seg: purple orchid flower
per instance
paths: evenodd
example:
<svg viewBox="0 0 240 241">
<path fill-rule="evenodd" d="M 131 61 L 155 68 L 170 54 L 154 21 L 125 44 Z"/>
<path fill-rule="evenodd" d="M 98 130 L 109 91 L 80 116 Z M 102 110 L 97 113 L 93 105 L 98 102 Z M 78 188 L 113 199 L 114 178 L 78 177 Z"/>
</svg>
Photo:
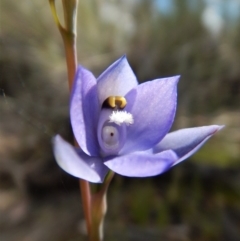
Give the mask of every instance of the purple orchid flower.
<svg viewBox="0 0 240 241">
<path fill-rule="evenodd" d="M 58 135 L 54 137 L 53 141 L 55 158 L 59 166 L 68 173 L 76 177 L 95 183 L 103 182 L 106 175 L 109 169 L 124 176 L 137 177 L 145 177 L 158 175 L 166 171 L 175 165 L 184 160 L 194 153 L 215 133 L 224 126 L 214 125 L 183 129 L 167 134 L 171 127 L 174 119 L 176 109 L 177 97 L 177 84 L 180 77 L 178 76 L 153 80 L 139 85 L 135 76 L 124 55 L 102 73 L 97 80 L 91 72 L 81 66 L 78 67 L 71 96 L 70 107 L 70 115 L 73 131 L 77 142 L 81 148 L 75 148 L 64 140 Z"/>
</svg>

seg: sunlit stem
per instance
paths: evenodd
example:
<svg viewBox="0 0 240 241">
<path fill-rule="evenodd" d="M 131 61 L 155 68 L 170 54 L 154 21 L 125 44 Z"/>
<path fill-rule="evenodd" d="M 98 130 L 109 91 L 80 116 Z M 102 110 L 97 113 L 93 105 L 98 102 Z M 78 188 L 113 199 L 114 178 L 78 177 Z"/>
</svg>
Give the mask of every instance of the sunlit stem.
<svg viewBox="0 0 240 241">
<path fill-rule="evenodd" d="M 102 241 L 103 239 L 103 228 L 104 218 L 107 211 L 107 198 L 106 198 L 109 185 L 114 175 L 115 174 L 111 171 L 110 171 L 101 187 L 100 191 L 96 192 L 92 197 L 92 204 L 91 202 L 92 208 L 92 223 L 91 230 L 90 241 Z"/>
<path fill-rule="evenodd" d="M 76 41 L 76 36 L 77 38 L 76 30 L 77 12 L 77 8 L 78 0 L 62 0 L 64 17 L 65 26 L 62 26 L 58 17 L 58 15 L 56 11 L 55 0 L 49 0 L 53 16 L 56 23 L 63 39 L 65 50 L 67 67 L 68 71 L 68 78 L 69 86 L 70 90 L 71 90 L 76 70 L 77 66 L 77 60 Z"/>
<path fill-rule="evenodd" d="M 77 66 L 77 61 L 76 38 L 77 36 L 76 31 L 77 9 L 78 0 L 62 0 L 64 15 L 64 21 L 65 25 L 63 27 L 59 20 L 58 15 L 56 11 L 55 0 L 49 0 L 53 16 L 56 23 L 63 39 L 65 49 L 66 59 L 68 74 L 69 89 L 71 90 L 76 70 Z M 80 185 L 82 196 L 82 200 L 85 218 L 86 220 L 88 233 L 90 237 L 91 229 L 91 197 L 90 186 L 88 182 L 84 180 L 80 180 Z M 75 140 L 75 147 L 77 144 Z"/>
<path fill-rule="evenodd" d="M 91 209 L 91 192 L 89 182 L 82 179 L 79 179 L 80 191 L 81 191 L 82 201 L 83 209 L 86 222 L 88 236 L 90 236 L 91 232 L 91 225 L 92 221 L 91 216 L 92 218 Z"/>
</svg>

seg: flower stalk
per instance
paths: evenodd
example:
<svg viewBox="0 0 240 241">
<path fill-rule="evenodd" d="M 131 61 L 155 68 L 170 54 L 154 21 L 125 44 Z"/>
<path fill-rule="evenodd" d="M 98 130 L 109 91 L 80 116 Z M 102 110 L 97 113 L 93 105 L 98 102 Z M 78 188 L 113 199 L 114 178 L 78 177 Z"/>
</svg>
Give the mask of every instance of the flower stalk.
<svg viewBox="0 0 240 241">
<path fill-rule="evenodd" d="M 70 91 L 71 91 L 74 78 L 76 72 L 77 64 L 77 58 L 76 41 L 77 35 L 76 31 L 77 19 L 77 10 L 78 0 L 62 0 L 63 7 L 64 19 L 65 26 L 62 26 L 62 25 L 58 17 L 58 15 L 56 9 L 55 0 L 49 0 L 50 5 L 55 22 L 61 34 L 63 40 L 65 51 L 66 57 L 66 61 L 68 73 L 68 79 L 69 87 Z"/>
<path fill-rule="evenodd" d="M 49 0 L 50 5 L 55 22 L 61 34 L 63 41 L 65 50 L 68 75 L 68 79 L 69 87 L 70 91 L 71 91 L 76 70 L 77 66 L 77 49 L 76 44 L 77 34 L 76 30 L 77 22 L 77 10 L 78 0 L 62 0 L 63 9 L 64 17 L 64 27 L 60 21 L 56 9 L 55 0 Z M 106 212 L 106 192 L 109 184 L 111 180 L 111 177 L 108 182 L 104 185 L 100 192 L 96 194 L 92 201 L 90 185 L 88 181 L 79 178 L 79 184 L 81 192 L 82 202 L 84 211 L 84 215 L 86 220 L 87 231 L 89 236 L 89 241 L 102 241 L 102 231 L 100 227 L 102 227 L 103 218 Z M 74 141 L 74 146 L 78 147 L 77 141 Z M 92 220 L 94 220 L 93 224 L 93 229 L 91 228 Z"/>
<path fill-rule="evenodd" d="M 92 209 L 92 221 L 90 237 L 90 241 L 102 241 L 103 239 L 103 228 L 104 218 L 107 211 L 107 199 L 106 197 L 108 188 L 111 181 L 114 175 L 114 172 L 110 171 L 105 180 L 100 190 L 92 195 L 92 200 L 91 205 Z"/>
</svg>

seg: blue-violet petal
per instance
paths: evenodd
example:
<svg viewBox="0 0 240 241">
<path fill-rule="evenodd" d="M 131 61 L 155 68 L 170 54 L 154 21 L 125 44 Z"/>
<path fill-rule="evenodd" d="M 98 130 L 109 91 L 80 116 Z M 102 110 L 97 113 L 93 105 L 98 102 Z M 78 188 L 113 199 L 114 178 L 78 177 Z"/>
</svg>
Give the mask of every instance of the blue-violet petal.
<svg viewBox="0 0 240 241">
<path fill-rule="evenodd" d="M 125 97 L 128 103 L 125 110 L 133 115 L 134 123 L 127 128 L 127 137 L 125 145 L 120 153 L 123 154 L 136 151 L 146 150 L 153 147 L 155 145 L 165 136 L 171 127 L 174 119 L 176 109 L 177 87 L 179 76 L 159 79 L 141 84 L 129 92 Z"/>
<path fill-rule="evenodd" d="M 79 65 L 76 75 L 71 95 L 70 108 L 70 112 L 71 122 L 74 134 L 77 141 L 82 150 L 87 154 L 93 156 L 99 156 L 99 146 L 97 140 L 97 125 L 100 111 L 100 107 L 97 95 L 96 79 L 91 72 Z"/>
<path fill-rule="evenodd" d="M 154 153 L 158 153 L 163 151 L 165 150 L 172 149 L 178 156 L 178 160 L 173 164 L 175 165 L 184 160 L 196 152 L 210 137 L 218 131 L 223 128 L 223 126 L 213 125 L 209 126 L 205 126 L 192 128 L 181 129 L 177 131 L 172 132 L 166 135 L 162 141 L 153 148 Z"/>
<path fill-rule="evenodd" d="M 63 170 L 72 175 L 79 178 L 95 183 L 102 183 L 109 169 L 103 164 L 102 159 L 95 157 L 91 157 L 85 154 L 81 149 L 77 149 L 61 138 L 62 137 L 58 135 L 53 138 L 54 155 L 56 160 L 58 164 Z"/>
<path fill-rule="evenodd" d="M 110 96 L 125 96 L 127 92 L 138 85 L 138 83 L 136 77 L 128 63 L 128 62 L 125 55 L 115 62 L 102 73 L 97 80 L 98 95 L 100 103 L 101 104 Z"/>
<path fill-rule="evenodd" d="M 146 151 L 140 152 L 136 152 L 128 154 L 129 155 L 118 156 L 114 158 L 108 158 L 104 163 L 108 168 L 117 173 L 124 176 L 135 177 L 145 177 L 154 176 L 162 173 L 168 170 L 173 164 L 177 159 L 176 155 L 172 150 L 168 150 L 157 154 L 153 154 Z"/>
</svg>

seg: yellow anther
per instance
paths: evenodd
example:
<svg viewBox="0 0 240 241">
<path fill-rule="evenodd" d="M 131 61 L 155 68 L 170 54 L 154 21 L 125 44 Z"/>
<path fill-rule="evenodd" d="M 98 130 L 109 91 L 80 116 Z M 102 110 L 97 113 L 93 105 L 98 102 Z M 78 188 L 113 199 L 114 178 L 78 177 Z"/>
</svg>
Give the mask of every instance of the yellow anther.
<svg viewBox="0 0 240 241">
<path fill-rule="evenodd" d="M 117 107 L 122 109 L 126 106 L 127 102 L 125 98 L 121 96 L 111 96 L 106 99 L 106 103 L 112 108 L 113 108 Z"/>
</svg>

